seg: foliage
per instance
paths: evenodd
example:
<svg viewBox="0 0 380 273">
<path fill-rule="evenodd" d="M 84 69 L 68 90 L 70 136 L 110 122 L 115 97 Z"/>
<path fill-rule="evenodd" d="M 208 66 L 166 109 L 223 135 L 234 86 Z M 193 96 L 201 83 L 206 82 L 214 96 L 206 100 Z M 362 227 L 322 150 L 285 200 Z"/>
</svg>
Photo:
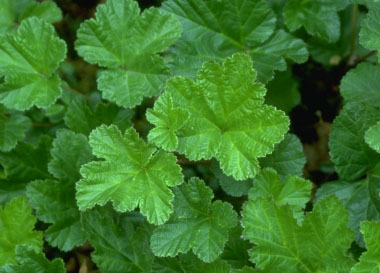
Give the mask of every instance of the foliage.
<svg viewBox="0 0 380 273">
<path fill-rule="evenodd" d="M 0 273 L 98 272 L 111 273 L 244 273 L 265 272 L 324 273 L 363 273 L 380 271 L 380 34 L 380 0 L 159 0 L 150 2 L 133 0 L 69 1 L 3 0 L 0 6 Z"/>
</svg>

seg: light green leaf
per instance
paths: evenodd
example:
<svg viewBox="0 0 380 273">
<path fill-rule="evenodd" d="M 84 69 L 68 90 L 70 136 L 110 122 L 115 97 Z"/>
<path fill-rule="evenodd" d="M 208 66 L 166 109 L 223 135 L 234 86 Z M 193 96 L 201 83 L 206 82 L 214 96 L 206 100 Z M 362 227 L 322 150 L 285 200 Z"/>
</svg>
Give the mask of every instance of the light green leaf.
<svg viewBox="0 0 380 273">
<path fill-rule="evenodd" d="M 78 39 L 76 43 L 77 53 L 90 63 L 98 65 L 109 69 L 102 73 L 98 79 L 98 87 L 102 92 L 104 98 L 124 107 L 132 107 L 141 103 L 144 97 L 150 97 L 157 94 L 163 89 L 165 82 L 169 75 L 168 69 L 163 59 L 157 54 L 167 48 L 181 36 L 181 27 L 179 21 L 171 15 L 162 13 L 156 8 L 145 9 L 141 14 L 137 2 L 133 0 L 109 0 L 104 4 L 97 7 L 96 18 L 85 21 L 78 30 Z"/>
<path fill-rule="evenodd" d="M 94 129 L 102 124 L 109 125 L 113 124 L 117 125 L 120 130 L 124 131 L 132 125 L 130 120 L 134 113 L 129 109 L 124 109 L 119 107 L 112 103 L 106 104 L 102 103 L 98 103 L 93 110 L 90 109 L 83 97 L 77 97 L 70 103 L 68 109 L 64 118 L 66 125 L 73 131 L 87 135 Z"/>
<path fill-rule="evenodd" d="M 15 34 L 8 34 L 5 39 L 1 39 L 0 46 L 0 76 L 4 77 L 4 81 L 0 85 L 0 100 L 6 107 L 21 110 L 25 110 L 30 108 L 34 105 L 41 108 L 45 108 L 52 104 L 56 99 L 60 97 L 62 90 L 60 86 L 61 81 L 55 72 L 59 63 L 66 57 L 66 46 L 64 41 L 58 38 L 54 30 L 53 26 L 43 20 L 33 17 L 22 21 Z"/>
<path fill-rule="evenodd" d="M 184 154 L 191 160 L 209 159 L 215 157 L 219 162 L 225 174 L 233 176 L 236 180 L 243 180 L 255 176 L 259 168 L 257 157 L 262 157 L 274 150 L 274 144 L 281 141 L 289 127 L 289 120 L 283 112 L 264 104 L 264 97 L 266 90 L 262 84 L 255 82 L 256 72 L 252 68 L 252 63 L 248 55 L 236 54 L 225 60 L 222 67 L 213 61 L 206 62 L 198 73 L 195 80 L 181 77 L 176 77 L 169 80 L 164 93 L 156 103 L 162 103 L 167 97 L 171 97 L 173 104 L 173 108 L 183 108 L 188 110 L 189 118 L 186 123 L 175 132 L 178 139 L 177 151 Z"/>
<path fill-rule="evenodd" d="M 366 142 L 371 148 L 380 153 L 380 120 L 378 123 L 372 126 L 366 131 L 365 136 L 365 140 Z"/>
<path fill-rule="evenodd" d="M 380 26 L 380 5 L 372 3 L 369 6 L 369 11 L 365 19 L 362 21 L 359 35 L 360 39 L 360 43 L 365 47 L 369 49 L 378 51 L 378 60 L 380 63 L 380 30 L 379 32 Z"/>
<path fill-rule="evenodd" d="M 345 209 L 349 211 L 350 216 L 349 220 L 348 225 L 355 233 L 355 241 L 362 247 L 364 247 L 364 243 L 362 234 L 360 232 L 360 222 L 368 220 L 375 220 L 379 219 L 380 215 L 377 211 L 375 206 L 370 197 L 369 183 L 368 179 L 355 182 L 337 181 L 325 183 L 317 190 L 316 195 L 316 201 L 320 200 L 329 195 L 333 194 L 339 198 L 343 202 Z"/>
<path fill-rule="evenodd" d="M 18 245 L 16 248 L 16 254 L 17 264 L 13 265 L 7 265 L 1 268 L 0 269 L 0 273 L 32 273 L 30 272 L 37 273 L 65 273 L 66 271 L 64 265 L 63 259 L 54 259 L 52 262 L 45 258 L 44 254 L 38 253 L 32 248 L 28 246 L 24 245 Z"/>
<path fill-rule="evenodd" d="M 82 165 L 92 160 L 92 153 L 91 148 L 88 143 L 87 139 L 84 135 L 75 133 L 65 129 L 57 131 L 57 135 L 55 140 L 53 142 L 53 146 L 51 150 L 51 155 L 53 159 L 49 162 L 48 167 L 49 172 L 56 178 L 64 181 L 77 182 L 80 178 L 79 170 Z"/>
<path fill-rule="evenodd" d="M 22 141 L 25 137 L 25 133 L 31 126 L 30 119 L 25 116 L 21 114 L 4 115 L 4 113 L 1 113 L 0 122 L 0 151 L 6 152 L 12 150 L 16 145 L 18 141 Z"/>
<path fill-rule="evenodd" d="M 270 199 L 261 198 L 250 200 L 244 205 L 242 215 L 243 236 L 248 239 L 253 243 L 257 245 L 250 250 L 250 256 L 252 261 L 265 272 L 292 272 L 297 273 L 328 272 L 345 273 L 349 271 L 354 261 L 345 255 L 346 251 L 349 249 L 354 236 L 352 231 L 347 226 L 348 218 L 348 214 L 344 209 L 343 204 L 334 196 L 330 196 L 318 202 L 315 206 L 312 212 L 306 215 L 302 226 L 297 225 L 296 221 L 293 217 L 293 212 L 289 206 L 279 206 Z"/>
<path fill-rule="evenodd" d="M 269 168 L 265 168 L 256 176 L 254 185 L 248 193 L 249 199 L 266 198 L 272 198 L 276 205 L 281 206 L 288 204 L 292 209 L 294 218 L 296 219 L 298 223 L 301 223 L 304 217 L 304 213 L 303 210 L 307 202 L 310 200 L 312 184 L 311 182 L 297 176 L 288 176 L 284 179 L 281 178 L 274 169 Z"/>
<path fill-rule="evenodd" d="M 178 107 L 174 108 L 173 105 L 172 99 L 166 92 L 157 103 L 156 102 L 153 109 L 148 109 L 146 116 L 149 122 L 156 126 L 155 128 L 150 131 L 148 136 L 149 142 L 157 146 L 169 151 L 174 151 L 178 144 L 178 139 L 175 133 L 178 130 L 184 125 L 187 120 L 189 116 L 187 110 Z"/>
<path fill-rule="evenodd" d="M 360 223 L 361 227 L 361 231 L 363 234 L 366 245 L 367 251 L 362 254 L 358 263 L 352 269 L 351 273 L 375 273 L 380 271 L 380 262 L 379 258 L 380 254 L 380 247 L 379 243 L 380 237 L 380 222 L 370 222 L 364 221 Z"/>
<path fill-rule="evenodd" d="M 29 246 L 35 250 L 40 251 L 42 250 L 42 233 L 38 231 L 33 231 L 36 220 L 35 218 L 31 213 L 31 208 L 27 200 L 23 195 L 19 197 L 15 198 L 9 203 L 8 203 L 4 209 L 0 208 L 0 266 L 7 264 L 12 264 L 17 262 L 16 257 L 16 246 L 24 244 Z"/>
<path fill-rule="evenodd" d="M 5 174 L 7 179 L 18 182 L 29 182 L 36 179 L 42 179 L 51 178 L 47 168 L 48 161 L 50 160 L 50 155 L 51 141 L 50 137 L 44 136 L 39 139 L 38 146 L 22 142 L 18 144 L 16 148 L 9 152 L 4 153 L 0 153 L 0 162 L 5 170 Z"/>
<path fill-rule="evenodd" d="M 78 205 L 81 210 L 85 210 L 98 204 L 103 205 L 111 200 L 116 210 L 121 211 L 129 211 L 135 209 L 138 205 L 142 214 L 145 215 L 150 223 L 161 224 L 168 220 L 173 210 L 173 206 L 171 202 L 173 198 L 173 194 L 169 187 L 173 187 L 182 183 L 183 179 L 180 166 L 176 164 L 176 157 L 163 151 L 158 151 L 153 147 L 145 143 L 138 135 L 136 131 L 132 128 L 125 130 L 124 137 L 115 125 L 108 126 L 102 125 L 96 129 L 91 133 L 89 142 L 93 150 L 93 155 L 106 160 L 100 161 L 93 161 L 83 166 L 80 171 L 83 177 L 77 184 L 77 192 L 76 196 Z"/>
<path fill-rule="evenodd" d="M 376 123 L 380 114 L 380 110 L 360 103 L 352 103 L 345 106 L 341 111 L 333 123 L 329 140 L 330 155 L 332 160 L 341 179 L 347 180 L 349 181 L 358 179 L 368 171 L 374 168 L 377 163 L 380 162 L 380 154 L 371 149 L 365 142 L 364 135 L 368 128 Z"/>
<path fill-rule="evenodd" d="M 221 254 L 228 239 L 228 230 L 237 225 L 237 215 L 230 204 L 219 201 L 211 202 L 213 195 L 212 190 L 204 184 L 202 180 L 193 177 L 188 183 L 174 189 L 175 196 L 174 203 L 174 213 L 166 224 L 160 226 L 155 229 L 151 238 L 151 246 L 153 253 L 157 256 L 175 256 L 179 253 L 187 253 L 190 249 L 203 261 L 208 263 L 213 261 Z"/>
<path fill-rule="evenodd" d="M 219 1 L 187 0 L 170 0 L 163 3 L 162 9 L 177 16 L 183 24 L 184 32 L 181 40 L 176 44 L 172 54 L 172 71 L 176 74 L 187 76 L 195 76 L 197 70 L 201 67 L 202 63 L 211 59 L 220 61 L 224 58 L 236 52 L 245 52 L 252 56 L 254 68 L 258 71 L 259 80 L 265 82 L 272 78 L 274 70 L 286 70 L 285 58 L 289 58 L 298 63 L 306 61 L 308 53 L 305 44 L 282 30 L 275 31 L 276 19 L 275 15 L 265 0 L 239 0 L 235 1 L 223 0 Z"/>
<path fill-rule="evenodd" d="M 361 63 L 355 68 L 350 70 L 343 78 L 340 85 L 340 91 L 344 99 L 345 104 L 353 102 L 360 103 L 367 105 L 380 106 L 380 65 L 375 65 L 368 63 Z"/>
<path fill-rule="evenodd" d="M 33 0 L 2 0 L 0 7 L 0 36 L 8 31 L 11 31 L 16 25 L 20 24 L 22 20 L 34 16 L 44 20 L 49 23 L 53 23 L 62 20 L 62 15 L 61 11 L 56 4 L 52 1 L 45 1 L 41 3 Z"/>
<path fill-rule="evenodd" d="M 277 144 L 276 144 L 273 152 L 264 157 L 259 159 L 260 164 L 262 168 L 269 167 L 275 169 L 279 175 L 284 177 L 290 175 L 303 176 L 303 168 L 306 163 L 306 159 L 303 150 L 302 144 L 298 138 L 294 135 L 289 133 L 290 134 L 286 134 L 284 140 Z"/>
<path fill-rule="evenodd" d="M 348 4 L 348 0 L 289 0 L 284 8 L 284 21 L 290 31 L 294 31 L 303 26 L 310 35 L 326 40 L 330 43 L 338 40 L 340 36 L 340 20 L 337 11 L 344 9 Z"/>
</svg>

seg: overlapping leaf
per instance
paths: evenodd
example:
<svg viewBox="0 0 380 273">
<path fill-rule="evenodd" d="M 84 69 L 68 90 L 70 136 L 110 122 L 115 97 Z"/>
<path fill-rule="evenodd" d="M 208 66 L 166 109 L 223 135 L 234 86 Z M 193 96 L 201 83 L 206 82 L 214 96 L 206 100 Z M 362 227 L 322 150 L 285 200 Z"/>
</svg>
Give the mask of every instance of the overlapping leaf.
<svg viewBox="0 0 380 273">
<path fill-rule="evenodd" d="M 17 262 L 16 255 L 16 247 L 19 245 L 29 245 L 33 250 L 42 251 L 42 233 L 38 231 L 34 231 L 34 227 L 36 220 L 32 214 L 31 208 L 26 198 L 22 196 L 15 198 L 9 203 L 8 203 L 4 209 L 0 208 L 0 266 L 7 264 L 13 264 Z"/>
<path fill-rule="evenodd" d="M 219 162 L 225 174 L 232 175 L 235 179 L 240 180 L 255 176 L 259 168 L 258 159 L 273 151 L 275 143 L 280 142 L 288 129 L 289 121 L 283 112 L 264 104 L 264 97 L 266 90 L 262 84 L 255 82 L 256 72 L 252 68 L 252 63 L 248 55 L 236 54 L 225 60 L 222 67 L 213 61 L 206 62 L 198 73 L 196 80 L 180 77 L 176 77 L 169 80 L 165 91 L 156 103 L 161 104 L 169 100 L 173 103 L 172 107 L 186 109 L 189 116 L 189 120 L 171 120 L 167 117 L 171 114 L 156 108 L 150 115 L 159 115 L 174 123 L 161 132 L 164 136 L 172 133 L 172 126 L 178 128 L 175 133 L 178 140 L 176 151 L 182 153 L 191 160 L 208 159 L 215 157 Z"/>
<path fill-rule="evenodd" d="M 12 150 L 16 145 L 18 141 L 22 141 L 25 137 L 26 131 L 30 128 L 31 124 L 30 119 L 23 115 L 18 113 L 9 115 L 5 115 L 4 113 L 0 113 L 1 117 L 0 118 L 0 150 L 4 152 Z"/>
<path fill-rule="evenodd" d="M 370 127 L 365 134 L 365 140 L 368 145 L 373 149 L 380 153 L 380 122 L 378 122 L 378 123 Z"/>
<path fill-rule="evenodd" d="M 183 24 L 184 32 L 182 38 L 175 46 L 172 57 L 173 61 L 172 70 L 176 74 L 192 77 L 205 61 L 212 59 L 221 61 L 225 57 L 237 52 L 245 52 L 251 55 L 253 61 L 253 65 L 258 72 L 259 80 L 265 82 L 272 78 L 274 70 L 286 70 L 285 58 L 298 62 L 305 62 L 308 54 L 304 43 L 282 30 L 275 31 L 276 19 L 275 15 L 265 0 L 239 0 L 235 1 L 223 0 L 219 1 L 215 0 L 170 0 L 163 3 L 162 9 L 177 16 Z"/>
<path fill-rule="evenodd" d="M 61 82 L 55 72 L 59 63 L 66 57 L 66 47 L 65 42 L 56 36 L 53 26 L 43 20 L 33 17 L 22 21 L 22 22 L 15 33 L 10 34 L 0 40 L 0 76 L 4 77 L 4 81 L 0 83 L 0 100 L 6 107 L 21 110 L 25 110 L 34 106 L 45 108 L 52 104 L 61 94 L 62 90 L 60 86 Z"/>
<path fill-rule="evenodd" d="M 354 234 L 347 226 L 348 218 L 348 214 L 344 209 L 343 205 L 334 195 L 323 199 L 316 204 L 313 211 L 306 215 L 302 226 L 297 225 L 296 221 L 293 217 L 293 213 L 289 206 L 279 206 L 270 199 L 261 198 L 250 200 L 244 205 L 242 214 L 243 236 L 257 245 L 250 250 L 251 261 L 266 272 L 290 272 L 299 273 L 322 272 L 334 272 L 345 273 L 349 271 L 354 262 L 353 260 L 344 255 L 351 245 Z"/>
<path fill-rule="evenodd" d="M 334 42 L 338 40 L 340 36 L 340 20 L 337 11 L 344 9 L 348 4 L 348 0 L 289 0 L 284 8 L 284 20 L 289 30 L 293 32 L 303 26 L 309 34 L 328 41 L 329 42 Z"/>
<path fill-rule="evenodd" d="M 157 256 L 175 256 L 179 253 L 186 253 L 191 249 L 202 260 L 208 263 L 215 260 L 222 252 L 228 239 L 228 230 L 237 225 L 237 215 L 230 204 L 219 201 L 211 202 L 213 195 L 212 190 L 206 186 L 202 180 L 193 177 L 189 182 L 174 189 L 175 196 L 174 203 L 174 212 L 168 222 L 161 226 L 155 229 L 151 239 L 151 246 L 153 253 Z"/>
<path fill-rule="evenodd" d="M 111 200 L 116 210 L 121 211 L 134 210 L 138 205 L 143 215 L 147 216 L 148 222 L 156 224 L 162 224 L 167 220 L 173 209 L 171 202 L 173 198 L 173 192 L 168 188 L 181 184 L 183 180 L 181 169 L 176 163 L 176 157 L 163 151 L 158 151 L 152 146 L 148 145 L 141 140 L 135 130 L 131 128 L 126 130 L 123 136 L 115 125 L 108 126 L 102 125 L 96 129 L 91 133 L 89 142 L 93 150 L 93 155 L 106 160 L 100 161 L 93 161 L 83 166 L 80 171 L 83 177 L 77 184 L 77 192 L 76 196 L 79 208 L 85 210 L 98 204 L 102 205 Z"/>
<path fill-rule="evenodd" d="M 156 8 L 145 9 L 141 14 L 137 2 L 133 0 L 109 0 L 103 5 L 98 6 L 95 19 L 91 19 L 84 22 L 78 31 L 78 39 L 76 43 L 76 48 L 80 56 L 89 62 L 109 69 L 102 73 L 98 79 L 98 87 L 102 92 L 104 98 L 121 106 L 132 107 L 140 103 L 144 97 L 148 97 L 158 94 L 163 88 L 169 73 L 167 66 L 162 58 L 157 54 L 167 48 L 181 36 L 181 26 L 177 19 L 168 14 L 163 14 Z"/>
<path fill-rule="evenodd" d="M 380 26 L 380 4 L 370 3 L 369 6 L 369 11 L 365 20 L 362 21 L 360 32 L 359 34 L 360 38 L 360 43 L 365 47 L 369 49 L 378 51 L 378 60 L 380 63 L 380 30 L 379 32 Z"/>
</svg>

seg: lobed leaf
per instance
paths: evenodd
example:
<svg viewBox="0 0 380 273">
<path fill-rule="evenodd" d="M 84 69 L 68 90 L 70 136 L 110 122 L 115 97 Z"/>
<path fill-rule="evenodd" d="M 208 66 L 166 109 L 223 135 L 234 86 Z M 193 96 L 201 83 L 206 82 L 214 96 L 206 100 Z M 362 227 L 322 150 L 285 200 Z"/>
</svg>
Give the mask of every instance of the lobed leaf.
<svg viewBox="0 0 380 273">
<path fill-rule="evenodd" d="M 371 148 L 380 153 L 380 122 L 377 122 L 376 124 L 372 126 L 366 131 L 365 136 L 365 140 L 366 142 Z"/>
<path fill-rule="evenodd" d="M 378 60 L 380 63 L 380 34 L 379 30 L 380 26 L 380 8 L 379 4 L 370 3 L 369 7 L 369 11 L 365 19 L 362 21 L 359 35 L 360 39 L 360 43 L 365 47 L 369 49 L 378 51 Z"/>
<path fill-rule="evenodd" d="M 13 149 L 16 145 L 18 141 L 24 140 L 26 132 L 31 126 L 31 123 L 29 118 L 21 114 L 13 114 L 8 116 L 1 113 L 2 117 L 0 121 L 0 151 L 7 152 Z"/>
</svg>

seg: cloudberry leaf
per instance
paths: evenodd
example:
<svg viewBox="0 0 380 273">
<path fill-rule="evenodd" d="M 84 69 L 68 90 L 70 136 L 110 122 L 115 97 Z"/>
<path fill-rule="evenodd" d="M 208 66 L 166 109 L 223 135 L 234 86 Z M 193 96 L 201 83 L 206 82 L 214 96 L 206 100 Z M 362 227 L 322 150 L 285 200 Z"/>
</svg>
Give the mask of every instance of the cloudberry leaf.
<svg viewBox="0 0 380 273">
<path fill-rule="evenodd" d="M 174 189 L 175 196 L 174 203 L 174 212 L 168 222 L 163 225 L 156 228 L 151 239 L 151 246 L 153 253 L 157 256 L 174 256 L 180 253 L 187 253 L 190 249 L 203 261 L 208 263 L 213 261 L 221 254 L 228 239 L 228 230 L 237 225 L 237 215 L 230 204 L 219 201 L 211 202 L 213 195 L 212 190 L 205 185 L 203 181 L 197 178 L 192 178 L 188 183 Z"/>
<path fill-rule="evenodd" d="M 26 131 L 31 127 L 31 123 L 29 118 L 23 115 L 18 113 L 7 115 L 0 113 L 1 117 L 0 118 L 0 151 L 7 152 L 13 149 L 16 145 L 18 141 L 22 141 L 25 137 Z"/>
<path fill-rule="evenodd" d="M 380 120 L 378 123 L 372 126 L 366 131 L 365 136 L 365 140 L 368 145 L 373 149 L 380 153 Z"/>
<path fill-rule="evenodd" d="M 90 63 L 98 65 L 107 69 L 98 77 L 98 87 L 102 92 L 104 98 L 121 106 L 130 107 L 140 104 L 144 97 L 150 97 L 157 94 L 163 89 L 165 82 L 169 75 L 168 68 L 163 59 L 157 54 L 167 48 L 181 36 L 181 26 L 179 22 L 174 16 L 162 13 L 156 8 L 145 9 L 141 14 L 137 2 L 133 0 L 109 0 L 104 4 L 98 6 L 95 19 L 86 20 L 78 30 L 78 39 L 76 43 L 76 48 L 80 56 Z"/>
<path fill-rule="evenodd" d="M 359 35 L 360 39 L 360 43 L 365 47 L 369 49 L 378 51 L 378 60 L 380 63 L 380 31 L 379 33 L 380 25 L 380 5 L 372 3 L 369 6 L 369 11 L 365 19 L 362 21 Z"/>
<path fill-rule="evenodd" d="M 272 152 L 275 144 L 281 141 L 289 127 L 289 120 L 283 112 L 273 107 L 264 104 L 264 97 L 266 90 L 262 84 L 255 82 L 256 72 L 252 68 L 251 58 L 244 54 L 236 54 L 224 61 L 222 66 L 213 61 L 206 62 L 198 73 L 195 80 L 181 77 L 174 77 L 168 81 L 165 92 L 161 96 L 156 103 L 164 103 L 170 96 L 173 103 L 173 108 L 182 108 L 187 110 L 190 118 L 175 132 L 178 139 L 177 151 L 184 154 L 191 160 L 209 159 L 214 157 L 220 162 L 220 166 L 227 175 L 231 175 L 238 180 L 254 177 L 259 169 L 258 157 L 262 157 Z"/>
<path fill-rule="evenodd" d="M 108 126 L 102 125 L 90 133 L 89 142 L 94 155 L 105 160 L 91 162 L 82 166 L 80 172 L 83 177 L 77 184 L 77 192 L 76 196 L 78 205 L 81 210 L 89 209 L 97 204 L 102 205 L 111 200 L 117 211 L 130 211 L 139 206 L 142 214 L 146 216 L 149 222 L 155 224 L 161 224 L 168 220 L 173 210 L 173 194 L 169 187 L 173 187 L 182 183 L 183 179 L 180 166 L 176 164 L 176 157 L 163 151 L 157 150 L 152 146 L 148 145 L 141 139 L 133 128 L 127 129 L 123 135 L 115 125 Z"/>
<path fill-rule="evenodd" d="M 55 72 L 59 63 L 66 57 L 66 46 L 64 41 L 58 38 L 52 25 L 38 18 L 33 17 L 22 21 L 16 32 L 8 34 L 5 38 L 0 40 L 0 76 L 4 77 L 4 81 L 0 83 L 0 102 L 9 108 L 20 110 L 25 110 L 34 106 L 45 108 L 49 106 L 61 96 L 61 81 Z"/>
<path fill-rule="evenodd" d="M 38 231 L 34 231 L 34 227 L 36 220 L 32 214 L 32 210 L 27 199 L 23 196 L 14 198 L 10 203 L 8 203 L 4 209 L 0 208 L 0 266 L 7 264 L 13 264 L 17 262 L 16 255 L 16 246 L 21 245 L 27 245 L 34 249 L 34 250 L 41 251 L 43 242 L 42 237 L 42 232 Z"/>
</svg>

